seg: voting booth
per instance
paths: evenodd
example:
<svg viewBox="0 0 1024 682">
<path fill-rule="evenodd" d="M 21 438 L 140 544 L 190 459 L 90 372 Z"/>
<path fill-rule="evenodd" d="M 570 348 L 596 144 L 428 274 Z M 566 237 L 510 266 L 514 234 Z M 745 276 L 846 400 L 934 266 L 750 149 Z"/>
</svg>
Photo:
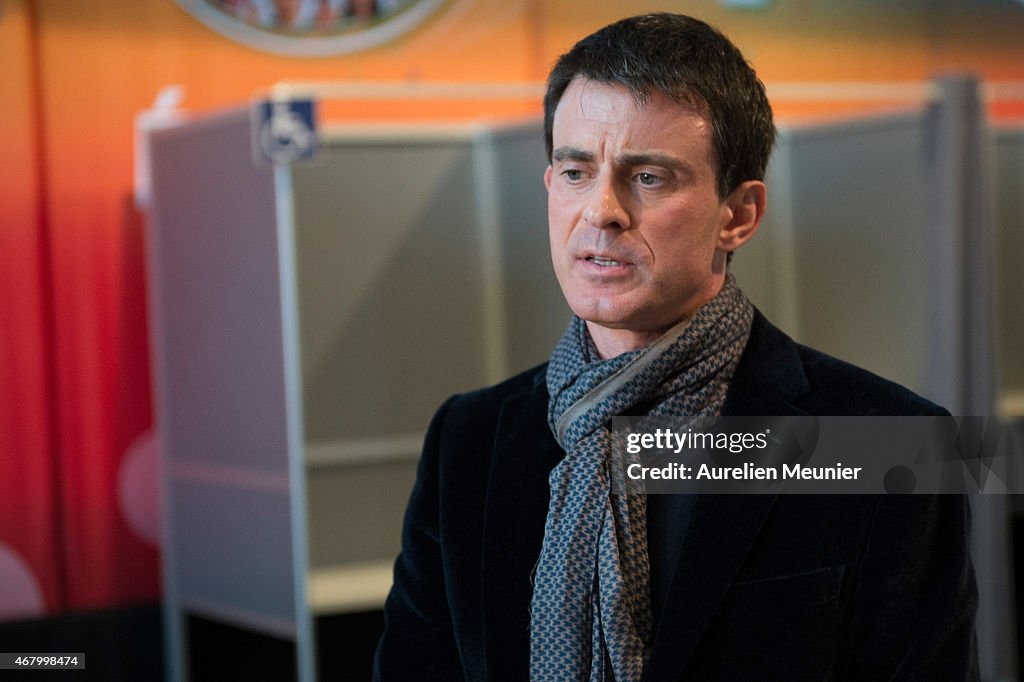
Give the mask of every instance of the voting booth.
<svg viewBox="0 0 1024 682">
<path fill-rule="evenodd" d="M 335 126 L 318 131 L 318 150 L 310 160 L 278 165 L 254 157 L 254 119 L 248 107 L 192 119 L 147 133 L 152 196 L 147 210 L 151 315 L 165 498 L 164 572 L 171 680 L 187 676 L 186 614 L 196 614 L 296 642 L 299 678 L 313 677 L 313 623 L 316 615 L 380 608 L 388 589 L 404 511 L 426 427 L 434 410 L 448 395 L 493 383 L 546 359 L 568 318 L 547 257 L 543 140 L 538 120 Z"/>
<path fill-rule="evenodd" d="M 546 360 L 569 319 L 548 256 L 541 119 L 323 126 L 315 132 L 315 150 L 276 162 L 259 154 L 260 118 L 244 108 L 184 119 L 144 132 L 149 183 L 147 238 L 157 417 L 163 459 L 165 596 L 169 680 L 188 678 L 188 615 L 195 614 L 295 642 L 297 679 L 315 679 L 315 621 L 318 616 L 380 608 L 388 589 L 404 511 L 426 426 L 435 408 L 452 393 L 482 387 Z M 815 122 L 780 123 L 780 140 L 769 171 L 769 212 L 761 231 L 732 261 L 739 283 L 767 316 L 796 339 L 907 385 L 958 414 L 989 414 L 1018 405 L 1024 389 L 1021 300 L 1016 279 L 1024 249 L 1019 191 L 1024 187 L 1024 128 L 987 129 L 977 82 L 955 78 L 919 85 L 908 101 L 886 111 Z M 975 499 L 975 556 L 982 602 L 979 630 L 985 676 L 1014 673 L 1015 622 L 1005 597 L 1011 589 L 1006 498 Z"/>
</svg>

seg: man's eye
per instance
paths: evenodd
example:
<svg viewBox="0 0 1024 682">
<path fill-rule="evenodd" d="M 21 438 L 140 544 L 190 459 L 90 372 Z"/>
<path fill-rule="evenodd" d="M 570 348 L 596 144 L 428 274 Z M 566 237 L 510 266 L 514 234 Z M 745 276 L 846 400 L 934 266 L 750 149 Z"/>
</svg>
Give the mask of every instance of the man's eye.
<svg viewBox="0 0 1024 682">
<path fill-rule="evenodd" d="M 567 169 L 562 172 L 562 174 L 565 178 L 571 182 L 576 182 L 582 179 L 583 174 L 581 170 L 577 169 Z"/>
<path fill-rule="evenodd" d="M 662 182 L 662 179 L 658 176 L 654 174 L 646 172 L 637 173 L 636 179 L 640 185 L 650 187 L 656 186 Z"/>
</svg>

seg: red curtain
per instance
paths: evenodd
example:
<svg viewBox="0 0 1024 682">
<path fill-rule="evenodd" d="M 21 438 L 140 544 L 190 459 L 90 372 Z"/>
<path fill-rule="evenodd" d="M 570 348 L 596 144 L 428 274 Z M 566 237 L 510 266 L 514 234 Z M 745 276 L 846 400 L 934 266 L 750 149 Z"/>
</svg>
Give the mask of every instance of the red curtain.
<svg viewBox="0 0 1024 682">
<path fill-rule="evenodd" d="M 0 108 L 0 127 L 4 132 L 4 163 L 0 165 L 0 619 L 12 619 L 156 600 L 159 593 L 157 534 L 156 456 L 150 436 L 151 414 L 140 221 L 127 196 L 117 203 L 88 189 L 88 178 L 93 169 L 64 153 L 67 132 L 49 124 L 47 107 L 55 88 L 76 86 L 51 82 L 44 71 L 47 52 L 30 0 L 9 0 L 0 16 L 0 82 L 5 83 L 4 106 Z M 90 152 L 102 163 L 102 148 Z"/>
<path fill-rule="evenodd" d="M 31 21 L 25 4 L 13 3 L 0 22 L 0 82 L 5 83 L 5 106 L 0 108 L 0 126 L 5 132 L 4 155 L 8 161 L 0 165 L 0 617 L 13 618 L 37 615 L 60 607 L 64 602 L 62 547 L 60 537 L 55 429 L 56 421 L 51 339 L 51 292 L 41 190 L 36 89 Z"/>
</svg>

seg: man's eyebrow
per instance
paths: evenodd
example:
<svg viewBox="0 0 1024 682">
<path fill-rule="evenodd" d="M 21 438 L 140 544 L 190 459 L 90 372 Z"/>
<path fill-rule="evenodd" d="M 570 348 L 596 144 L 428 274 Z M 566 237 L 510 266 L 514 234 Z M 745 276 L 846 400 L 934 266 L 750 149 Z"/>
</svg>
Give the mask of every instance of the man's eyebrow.
<svg viewBox="0 0 1024 682">
<path fill-rule="evenodd" d="M 617 156 L 617 161 L 620 165 L 633 167 L 647 165 L 664 167 L 679 173 L 693 173 L 693 167 L 687 162 L 676 157 L 655 152 L 631 152 Z M 557 162 L 572 161 L 589 163 L 594 161 L 595 155 L 591 152 L 585 151 L 574 147 L 566 146 L 555 149 L 552 153 L 552 161 Z"/>
<path fill-rule="evenodd" d="M 628 153 L 621 155 L 618 159 L 619 163 L 628 166 L 641 166 L 646 165 L 659 166 L 678 171 L 692 171 L 691 166 L 687 162 L 672 156 L 656 153 Z"/>
<path fill-rule="evenodd" d="M 552 161 L 564 161 L 593 162 L 594 156 L 591 152 L 587 152 L 577 148 L 571 147 L 561 147 L 552 151 Z"/>
</svg>

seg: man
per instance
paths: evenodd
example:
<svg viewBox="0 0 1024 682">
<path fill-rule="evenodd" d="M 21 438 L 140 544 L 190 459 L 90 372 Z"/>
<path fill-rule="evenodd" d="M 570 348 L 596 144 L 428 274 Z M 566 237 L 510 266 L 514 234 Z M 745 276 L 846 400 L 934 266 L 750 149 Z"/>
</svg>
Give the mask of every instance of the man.
<svg viewBox="0 0 1024 682">
<path fill-rule="evenodd" d="M 490 388 L 449 399 L 432 421 L 409 508 L 375 668 L 378 680 L 466 680 L 891 679 L 969 679 L 977 677 L 974 634 L 975 585 L 967 547 L 968 509 L 962 496 L 611 495 L 607 471 L 612 415 L 941 415 L 943 410 L 891 382 L 794 343 L 755 310 L 726 269 L 729 256 L 755 234 L 766 207 L 764 174 L 775 132 L 762 84 L 736 48 L 716 30 L 687 16 L 657 14 L 622 20 L 582 40 L 554 66 L 545 99 L 550 245 L 556 277 L 575 316 L 548 364 Z"/>
</svg>

